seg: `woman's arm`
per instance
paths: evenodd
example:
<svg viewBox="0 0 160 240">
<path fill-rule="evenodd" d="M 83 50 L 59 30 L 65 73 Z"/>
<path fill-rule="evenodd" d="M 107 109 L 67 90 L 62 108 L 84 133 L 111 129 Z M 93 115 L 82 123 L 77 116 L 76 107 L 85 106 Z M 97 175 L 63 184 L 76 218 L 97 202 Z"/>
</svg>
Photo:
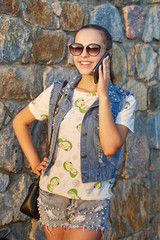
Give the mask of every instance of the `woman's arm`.
<svg viewBox="0 0 160 240">
<path fill-rule="evenodd" d="M 99 80 L 98 84 L 97 91 L 99 98 L 99 130 L 100 140 L 101 146 L 105 155 L 114 155 L 118 150 L 124 143 L 126 139 L 128 132 L 128 128 L 125 126 L 121 125 L 117 125 L 115 124 L 113 119 L 109 101 L 108 90 L 109 82 L 110 78 L 109 65 L 110 64 L 107 58 L 103 60 L 103 72 L 101 68 L 99 70 Z"/>
<path fill-rule="evenodd" d="M 113 119 L 108 96 L 104 97 L 104 96 L 99 98 L 99 130 L 100 140 L 103 151 L 105 155 L 114 155 L 118 150 L 124 143 L 126 139 L 128 133 L 128 129 L 126 126 L 120 125 L 115 124 Z"/>
<path fill-rule="evenodd" d="M 34 173 L 38 175 L 40 174 L 41 170 L 44 170 L 45 166 L 47 166 L 48 163 L 47 158 L 43 158 L 45 159 L 41 162 L 35 149 L 33 144 L 29 128 L 29 125 L 35 121 L 36 120 L 35 118 L 29 109 L 29 107 L 27 106 L 18 114 L 17 114 L 13 120 L 13 127 L 16 134 L 17 138 L 24 153 L 27 158 Z"/>
</svg>

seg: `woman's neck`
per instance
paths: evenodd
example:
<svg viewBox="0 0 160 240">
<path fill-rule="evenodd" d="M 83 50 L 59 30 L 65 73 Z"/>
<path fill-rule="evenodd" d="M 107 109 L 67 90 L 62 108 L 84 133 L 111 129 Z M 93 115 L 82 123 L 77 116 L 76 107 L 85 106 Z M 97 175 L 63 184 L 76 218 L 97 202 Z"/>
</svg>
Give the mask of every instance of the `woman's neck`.
<svg viewBox="0 0 160 240">
<path fill-rule="evenodd" d="M 82 77 L 78 84 L 77 83 L 76 89 L 82 91 L 87 92 L 91 92 L 89 93 L 93 92 L 96 92 L 97 90 L 97 84 L 94 83 L 94 81 L 93 76 L 83 75 L 82 76 Z"/>
</svg>

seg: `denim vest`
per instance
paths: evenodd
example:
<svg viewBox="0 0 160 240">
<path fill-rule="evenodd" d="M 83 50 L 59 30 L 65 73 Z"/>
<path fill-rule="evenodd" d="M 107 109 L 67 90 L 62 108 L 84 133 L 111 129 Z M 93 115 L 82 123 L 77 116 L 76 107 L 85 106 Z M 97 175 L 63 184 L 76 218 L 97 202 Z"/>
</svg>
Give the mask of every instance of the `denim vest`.
<svg viewBox="0 0 160 240">
<path fill-rule="evenodd" d="M 82 182 L 84 183 L 91 182 L 102 181 L 110 179 L 114 177 L 120 153 L 120 148 L 115 155 L 109 156 L 104 155 L 103 151 L 100 144 L 99 133 L 99 100 L 97 99 L 87 111 L 84 115 L 81 128 L 80 149 L 81 170 Z M 50 153 L 49 158 L 50 162 L 44 172 L 44 176 L 47 173 L 53 162 L 54 156 L 60 124 L 64 117 L 71 108 L 72 106 L 72 99 L 73 91 L 82 76 L 79 76 L 68 82 L 63 80 L 54 82 L 54 86 L 51 93 L 50 102 L 49 112 L 48 131 L 48 135 L 50 143 Z M 111 109 L 114 121 L 121 110 L 123 106 L 126 96 L 130 94 L 130 92 L 116 87 L 110 82 L 108 91 Z M 56 112 L 55 110 L 59 93 L 61 95 Z"/>
</svg>

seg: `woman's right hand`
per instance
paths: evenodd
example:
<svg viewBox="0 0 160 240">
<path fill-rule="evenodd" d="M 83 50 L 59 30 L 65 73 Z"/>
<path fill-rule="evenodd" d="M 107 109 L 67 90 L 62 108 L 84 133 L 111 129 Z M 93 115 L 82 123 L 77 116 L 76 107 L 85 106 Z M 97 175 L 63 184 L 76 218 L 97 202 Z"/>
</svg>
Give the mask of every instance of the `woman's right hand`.
<svg viewBox="0 0 160 240">
<path fill-rule="evenodd" d="M 41 164 L 38 164 L 33 170 L 32 168 L 32 172 L 39 176 L 41 173 L 41 171 L 44 171 L 46 167 L 47 167 L 49 163 L 49 159 L 46 157 L 45 156 L 42 162 L 39 163 Z"/>
</svg>

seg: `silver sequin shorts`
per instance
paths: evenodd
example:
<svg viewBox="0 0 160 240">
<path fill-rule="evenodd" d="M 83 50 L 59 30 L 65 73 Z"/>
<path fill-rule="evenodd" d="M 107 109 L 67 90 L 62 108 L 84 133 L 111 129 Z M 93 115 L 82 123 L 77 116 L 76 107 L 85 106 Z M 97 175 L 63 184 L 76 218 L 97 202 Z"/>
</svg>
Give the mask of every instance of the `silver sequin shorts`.
<svg viewBox="0 0 160 240">
<path fill-rule="evenodd" d="M 40 216 L 40 222 L 44 225 L 52 227 L 56 227 L 60 226 L 62 227 L 77 228 L 95 229 L 99 229 L 103 230 L 108 228 L 106 223 L 108 218 L 109 212 L 109 199 L 103 200 L 81 200 L 71 199 L 61 196 L 53 194 L 40 190 L 38 201 Z"/>
</svg>

